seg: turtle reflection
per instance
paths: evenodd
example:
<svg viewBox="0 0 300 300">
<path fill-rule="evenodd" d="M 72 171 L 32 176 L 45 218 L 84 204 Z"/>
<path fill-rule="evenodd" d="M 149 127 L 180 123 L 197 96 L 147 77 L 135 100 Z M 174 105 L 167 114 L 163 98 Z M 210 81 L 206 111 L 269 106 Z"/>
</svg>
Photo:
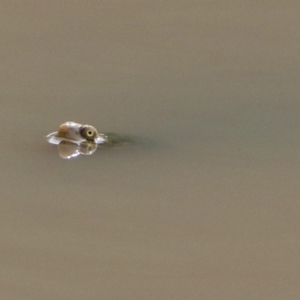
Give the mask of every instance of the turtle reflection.
<svg viewBox="0 0 300 300">
<path fill-rule="evenodd" d="M 94 143 L 84 143 L 86 142 L 79 144 L 73 143 L 66 141 L 61 141 L 58 145 L 58 151 L 60 156 L 65 159 L 69 159 L 74 158 L 80 155 L 90 155 L 94 153 L 97 149 L 98 145 Z"/>
</svg>

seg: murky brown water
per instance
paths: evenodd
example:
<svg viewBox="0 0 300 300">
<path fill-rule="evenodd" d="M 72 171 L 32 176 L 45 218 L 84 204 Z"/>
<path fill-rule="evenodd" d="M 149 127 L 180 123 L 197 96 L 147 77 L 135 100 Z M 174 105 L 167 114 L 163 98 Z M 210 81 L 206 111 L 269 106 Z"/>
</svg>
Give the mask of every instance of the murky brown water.
<svg viewBox="0 0 300 300">
<path fill-rule="evenodd" d="M 229 299 L 281 299 L 299 299 L 300 253 L 299 195 L 300 161 L 299 8 L 299 1 L 119 1 L 75 1 L 0 1 L 0 54 L 1 59 L 0 80 L 1 89 L 0 118 L 2 133 L 1 167 L 0 256 L 0 298 L 6 300 L 75 299 Z M 70 161 L 60 159 L 54 146 L 47 144 L 44 137 L 66 120 L 92 124 L 100 130 L 129 134 L 147 140 L 140 145 L 99 150 L 92 156 Z"/>
</svg>

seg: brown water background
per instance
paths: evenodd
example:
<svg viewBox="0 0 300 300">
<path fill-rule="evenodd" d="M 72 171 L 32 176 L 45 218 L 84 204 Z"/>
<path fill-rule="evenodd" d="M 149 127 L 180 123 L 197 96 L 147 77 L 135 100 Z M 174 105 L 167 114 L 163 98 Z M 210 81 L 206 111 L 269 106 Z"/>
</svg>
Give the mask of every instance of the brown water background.
<svg viewBox="0 0 300 300">
<path fill-rule="evenodd" d="M 2 138 L 0 164 L 0 298 L 4 300 L 127 299 L 180 299 L 263 300 L 300 299 L 300 198 L 300 117 L 299 80 L 300 62 L 299 1 L 195 1 L 191 0 L 157 1 L 118 0 L 88 1 L 2 1 L 0 5 L 0 118 Z M 69 161 L 60 158 L 54 146 L 47 144 L 44 137 L 66 120 L 94 125 L 100 130 L 134 135 L 144 140 L 142 144 L 98 151 L 92 156 Z"/>
</svg>

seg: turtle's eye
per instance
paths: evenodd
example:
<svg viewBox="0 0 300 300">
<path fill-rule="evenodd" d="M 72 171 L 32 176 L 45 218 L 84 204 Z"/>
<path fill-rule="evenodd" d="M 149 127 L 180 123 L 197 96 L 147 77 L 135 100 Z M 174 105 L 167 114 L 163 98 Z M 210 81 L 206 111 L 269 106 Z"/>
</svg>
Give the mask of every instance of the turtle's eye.
<svg viewBox="0 0 300 300">
<path fill-rule="evenodd" d="M 89 129 L 89 130 L 86 131 L 87 136 L 89 137 L 93 137 L 94 136 L 94 132 L 93 131 Z"/>
<path fill-rule="evenodd" d="M 90 128 L 86 128 L 86 130 L 84 130 L 84 137 L 88 140 L 94 140 L 95 136 L 96 136 L 96 132 L 92 129 Z"/>
<path fill-rule="evenodd" d="M 90 141 L 94 141 L 94 140 L 98 134 L 96 130 L 96 129 L 93 128 L 89 126 L 83 126 L 81 130 L 80 131 L 80 132 L 82 136 L 83 137 L 87 140 Z"/>
</svg>

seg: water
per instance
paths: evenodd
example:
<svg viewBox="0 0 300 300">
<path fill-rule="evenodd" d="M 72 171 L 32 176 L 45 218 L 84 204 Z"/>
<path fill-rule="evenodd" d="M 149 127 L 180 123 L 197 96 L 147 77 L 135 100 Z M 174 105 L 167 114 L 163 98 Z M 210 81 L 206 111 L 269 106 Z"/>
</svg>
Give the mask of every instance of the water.
<svg viewBox="0 0 300 300">
<path fill-rule="evenodd" d="M 299 4 L 295 1 L 250 2 L 224 1 L 117 1 L 0 1 L 1 72 L 0 120 L 2 131 L 1 171 L 0 254 L 0 299 L 131 299 L 300 299 L 299 232 L 299 145 L 299 41 L 298 18 Z M 66 121 L 92 124 L 101 132 L 114 132 L 134 136 L 143 142 L 130 146 L 99 150 L 93 155 L 69 161 L 60 158 L 55 147 L 46 143 L 45 136 Z"/>
</svg>

